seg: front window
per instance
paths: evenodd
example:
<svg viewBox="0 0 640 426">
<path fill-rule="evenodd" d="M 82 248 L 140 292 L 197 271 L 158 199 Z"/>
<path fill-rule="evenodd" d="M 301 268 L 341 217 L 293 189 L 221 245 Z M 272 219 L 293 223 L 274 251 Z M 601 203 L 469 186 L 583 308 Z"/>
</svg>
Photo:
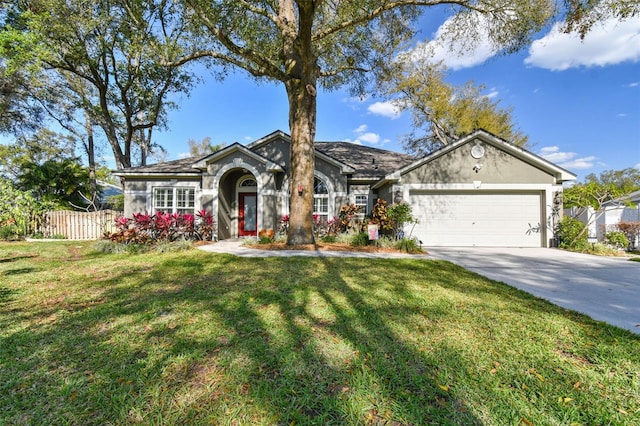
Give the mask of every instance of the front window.
<svg viewBox="0 0 640 426">
<path fill-rule="evenodd" d="M 314 216 L 317 216 L 320 221 L 325 222 L 328 220 L 329 208 L 329 204 L 328 189 L 326 183 L 316 177 L 314 180 Z"/>
<path fill-rule="evenodd" d="M 364 194 L 358 194 L 356 195 L 355 196 L 355 206 L 359 207 L 359 214 L 363 216 L 363 217 L 367 215 L 368 213 L 368 195 Z"/>
<path fill-rule="evenodd" d="M 192 188 L 154 188 L 153 203 L 153 208 L 155 212 L 191 214 L 195 214 L 195 190 Z"/>
<path fill-rule="evenodd" d="M 257 187 L 257 183 L 255 179 L 249 177 L 242 180 L 239 186 L 239 187 L 244 188 L 253 188 Z"/>
</svg>

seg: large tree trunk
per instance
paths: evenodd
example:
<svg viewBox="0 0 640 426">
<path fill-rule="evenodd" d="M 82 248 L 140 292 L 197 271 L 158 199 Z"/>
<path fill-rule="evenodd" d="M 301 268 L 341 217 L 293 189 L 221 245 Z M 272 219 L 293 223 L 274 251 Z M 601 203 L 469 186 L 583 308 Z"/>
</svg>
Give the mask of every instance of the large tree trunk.
<svg viewBox="0 0 640 426">
<path fill-rule="evenodd" d="M 289 229 L 287 237 L 287 244 L 291 245 L 298 244 L 312 244 L 314 240 L 312 225 L 313 221 L 314 170 L 315 166 L 314 143 L 316 124 L 316 102 L 315 95 L 309 92 L 314 92 L 301 82 L 287 83 L 287 90 L 290 107 L 289 121 L 291 133 L 290 212 Z"/>
<path fill-rule="evenodd" d="M 88 113 L 85 112 L 85 126 L 87 139 L 86 148 L 88 159 L 90 180 L 91 204 L 90 206 L 95 210 L 99 209 L 96 205 L 98 197 L 98 189 L 96 173 L 95 153 L 93 129 L 93 124 Z"/>
<path fill-rule="evenodd" d="M 314 14 L 315 2 L 301 2 L 297 4 L 299 24 L 295 26 L 294 6 L 292 0 L 280 0 L 281 16 L 287 24 L 283 36 L 284 43 L 283 48 L 287 78 L 285 83 L 289 104 L 289 124 L 291 133 L 290 210 L 289 228 L 287 238 L 287 245 L 314 243 L 313 228 L 313 208 L 315 155 L 314 144 L 316 125 L 316 84 L 319 73 L 316 57 L 312 47 L 311 34 Z"/>
</svg>

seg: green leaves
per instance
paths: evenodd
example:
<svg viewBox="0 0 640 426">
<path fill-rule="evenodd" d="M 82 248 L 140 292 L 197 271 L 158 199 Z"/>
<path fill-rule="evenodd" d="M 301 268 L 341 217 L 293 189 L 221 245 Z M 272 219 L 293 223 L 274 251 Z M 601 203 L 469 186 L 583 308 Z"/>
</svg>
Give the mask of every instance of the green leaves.
<svg viewBox="0 0 640 426">
<path fill-rule="evenodd" d="M 80 0 L 41 0 L 38 8 L 26 9 L 15 6 L 15 21 L 22 25 L 17 29 L 6 25 L 0 32 L 0 53 L 10 69 L 23 69 L 28 63 L 32 86 L 43 87 L 35 96 L 40 101 L 45 99 L 51 104 L 48 110 L 72 133 L 85 137 L 95 125 L 102 130 L 113 151 L 118 167 L 129 167 L 135 154 L 139 149 L 142 165 L 153 146 L 150 129 L 165 126 L 168 111 L 175 105 L 165 99 L 171 94 L 189 92 L 195 80 L 193 74 L 185 68 L 167 64 L 183 53 L 186 42 L 184 27 L 186 23 L 172 2 L 149 2 L 145 0 L 84 2 Z"/>
<path fill-rule="evenodd" d="M 460 137 L 479 129 L 484 129 L 504 139 L 521 146 L 526 146 L 528 138 L 517 129 L 513 121 L 511 109 L 500 108 L 499 103 L 482 94 L 485 86 L 476 86 L 472 80 L 461 86 L 455 86 L 446 82 L 446 68 L 441 65 L 424 62 L 415 62 L 407 60 L 402 64 L 398 64 L 398 70 L 391 75 L 386 83 L 386 94 L 394 99 L 396 104 L 413 115 L 413 131 L 405 137 L 405 147 L 411 152 L 421 155 L 453 142 Z"/>
</svg>

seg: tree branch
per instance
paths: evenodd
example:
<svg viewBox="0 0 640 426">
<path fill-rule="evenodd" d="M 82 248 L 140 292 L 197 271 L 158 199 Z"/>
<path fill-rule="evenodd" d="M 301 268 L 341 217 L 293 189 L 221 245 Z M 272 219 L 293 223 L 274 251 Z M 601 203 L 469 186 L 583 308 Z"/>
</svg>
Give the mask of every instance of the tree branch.
<svg viewBox="0 0 640 426">
<path fill-rule="evenodd" d="M 211 33 L 231 54 L 226 54 L 222 52 L 214 50 L 201 50 L 182 57 L 176 61 L 162 64 L 165 65 L 182 65 L 190 61 L 207 57 L 223 60 L 246 70 L 252 75 L 256 77 L 267 76 L 274 78 L 280 81 L 284 81 L 286 77 L 284 73 L 279 67 L 264 56 L 259 54 L 257 51 L 240 46 L 232 41 L 225 32 L 217 26 L 200 10 L 190 5 L 191 9 L 195 11 L 201 21 Z M 257 65 L 254 66 L 231 55 L 235 55 Z"/>
<path fill-rule="evenodd" d="M 347 28 L 353 27 L 363 23 L 368 22 L 380 16 L 383 12 L 404 6 L 433 6 L 445 4 L 457 5 L 483 13 L 487 13 L 487 10 L 476 6 L 471 5 L 469 1 L 463 0 L 398 0 L 386 3 L 379 7 L 354 19 L 347 21 L 341 23 L 335 27 L 331 27 L 314 35 L 313 41 L 321 40 L 331 35 L 341 31 Z"/>
<path fill-rule="evenodd" d="M 242 4 L 245 8 L 254 13 L 262 16 L 267 18 L 277 25 L 278 24 L 278 20 L 276 16 L 268 11 L 267 9 L 259 7 L 245 0 L 236 0 L 236 2 Z"/>
</svg>

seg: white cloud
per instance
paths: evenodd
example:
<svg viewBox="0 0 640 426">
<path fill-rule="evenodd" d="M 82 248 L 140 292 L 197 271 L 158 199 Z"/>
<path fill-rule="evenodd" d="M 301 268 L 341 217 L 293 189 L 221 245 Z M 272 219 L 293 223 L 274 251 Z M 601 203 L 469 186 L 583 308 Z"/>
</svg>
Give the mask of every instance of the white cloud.
<svg viewBox="0 0 640 426">
<path fill-rule="evenodd" d="M 362 104 L 366 102 L 369 98 L 371 96 L 367 95 L 363 95 L 365 96 L 361 96 L 345 97 L 340 100 L 351 109 L 354 110 L 358 110 L 361 108 Z"/>
<path fill-rule="evenodd" d="M 369 113 L 382 116 L 393 119 L 399 118 L 401 112 L 397 105 L 390 101 L 385 102 L 376 102 L 370 105 L 368 108 Z"/>
<path fill-rule="evenodd" d="M 539 153 L 539 155 L 545 159 L 559 166 L 569 170 L 581 170 L 588 169 L 593 167 L 597 158 L 594 156 L 578 157 L 578 154 L 573 152 L 562 152 L 558 146 L 542 147 Z"/>
<path fill-rule="evenodd" d="M 188 152 L 181 152 L 177 154 L 178 158 L 179 159 L 183 159 L 187 158 L 192 157 L 192 154 Z"/>
<path fill-rule="evenodd" d="M 360 126 L 353 130 L 353 132 L 358 134 L 366 132 L 366 131 L 368 128 L 369 127 L 365 124 L 360 125 Z"/>
<path fill-rule="evenodd" d="M 371 144 L 377 144 L 380 140 L 380 135 L 372 132 L 369 132 L 359 135 L 358 139 L 363 142 L 364 142 Z"/>
<path fill-rule="evenodd" d="M 640 86 L 640 82 L 633 82 L 629 84 L 628 87 L 632 88 Z"/>
<path fill-rule="evenodd" d="M 367 144 L 370 145 L 375 145 L 381 143 L 381 138 L 379 134 L 372 132 L 367 132 L 368 126 L 364 124 L 359 126 L 353 131 L 356 135 L 356 140 L 346 139 L 344 141 L 359 145 Z M 382 141 L 382 144 L 389 142 L 386 139 Z"/>
<path fill-rule="evenodd" d="M 536 67 L 559 71 L 565 70 L 570 68 L 614 65 L 623 62 L 640 62 L 640 16 L 621 21 L 611 18 L 596 26 L 581 40 L 578 34 L 574 33 L 569 34 L 562 32 L 562 24 L 557 22 L 546 36 L 533 42 L 529 50 L 529 56 L 524 60 L 525 64 Z"/>
<path fill-rule="evenodd" d="M 416 61 L 425 60 L 434 63 L 442 62 L 449 69 L 456 70 L 472 67 L 481 64 L 491 57 L 495 56 L 498 51 L 492 44 L 488 35 L 483 29 L 488 27 L 484 22 L 487 18 L 479 14 L 470 18 L 477 21 L 475 27 L 478 33 L 468 35 L 468 37 L 461 36 L 453 31 L 451 26 L 456 24 L 450 17 L 437 30 L 432 41 L 428 42 L 419 42 L 409 55 L 411 59 Z"/>
<path fill-rule="evenodd" d="M 558 164 L 559 166 L 564 168 L 568 170 L 583 170 L 592 168 L 595 164 L 596 156 L 587 156 L 589 157 L 576 158 L 570 161 Z"/>
<path fill-rule="evenodd" d="M 498 96 L 499 95 L 499 91 L 495 90 L 493 90 L 484 96 L 487 98 L 492 99 Z"/>
</svg>

